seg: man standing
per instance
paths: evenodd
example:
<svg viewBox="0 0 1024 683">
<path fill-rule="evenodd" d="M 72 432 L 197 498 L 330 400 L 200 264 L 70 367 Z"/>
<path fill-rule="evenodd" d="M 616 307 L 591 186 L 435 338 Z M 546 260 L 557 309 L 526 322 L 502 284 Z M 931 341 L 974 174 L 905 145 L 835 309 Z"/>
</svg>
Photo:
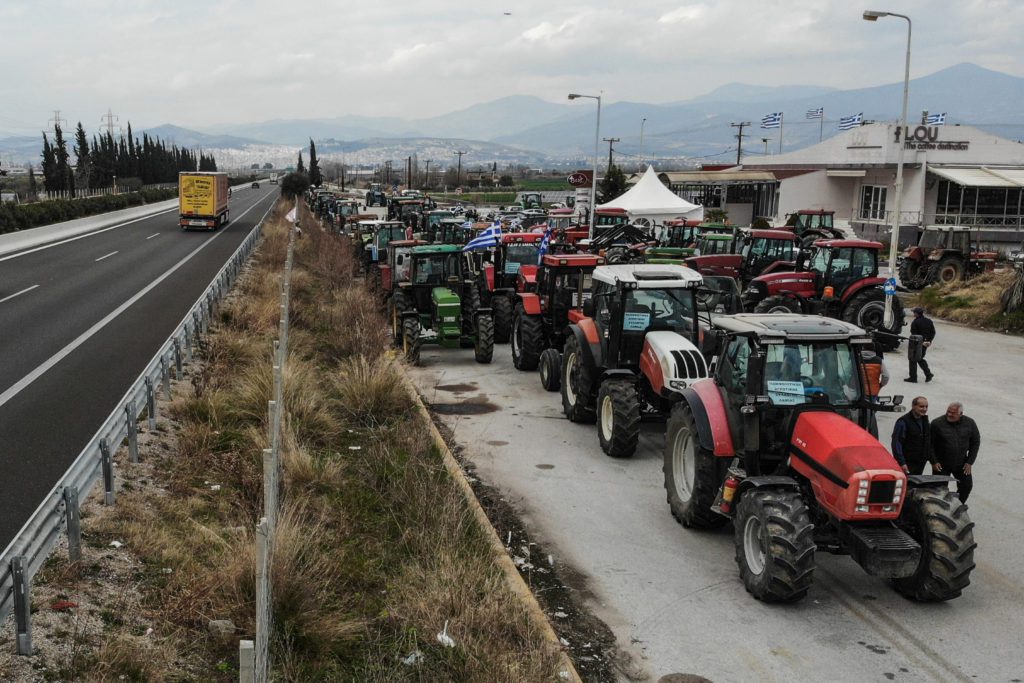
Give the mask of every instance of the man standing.
<svg viewBox="0 0 1024 683">
<path fill-rule="evenodd" d="M 914 357 L 914 347 L 908 346 L 909 362 L 909 377 L 904 381 L 911 382 L 917 382 L 917 368 L 919 364 L 924 373 L 926 382 L 930 382 L 934 375 L 930 370 L 925 357 L 926 351 L 931 345 L 936 333 L 934 323 L 924 315 L 926 310 L 919 306 L 913 309 L 914 318 L 910 330 L 910 335 L 918 335 L 924 339 L 920 351 L 920 359 Z"/>
<path fill-rule="evenodd" d="M 926 463 L 933 459 L 932 453 L 930 424 L 927 417 L 928 401 L 923 395 L 914 398 L 912 402 L 911 411 L 905 414 L 896 421 L 892 434 L 891 446 L 893 454 L 905 473 L 912 474 L 922 474 Z"/>
<path fill-rule="evenodd" d="M 980 433 L 974 420 L 964 415 L 961 402 L 954 402 L 949 405 L 944 416 L 931 421 L 932 466 L 935 473 L 948 474 L 956 478 L 958 482 L 957 490 L 960 501 L 965 503 L 973 487 L 972 469 L 980 447 Z"/>
</svg>

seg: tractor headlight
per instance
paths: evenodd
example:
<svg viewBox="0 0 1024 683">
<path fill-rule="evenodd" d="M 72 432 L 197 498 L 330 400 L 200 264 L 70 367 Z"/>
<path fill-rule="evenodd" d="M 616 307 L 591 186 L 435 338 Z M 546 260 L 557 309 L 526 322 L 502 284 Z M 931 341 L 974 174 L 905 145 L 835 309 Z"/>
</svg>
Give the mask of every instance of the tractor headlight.
<svg viewBox="0 0 1024 683">
<path fill-rule="evenodd" d="M 869 506 L 865 505 L 857 505 L 855 508 L 855 512 L 861 513 L 865 513 L 869 512 Z"/>
<path fill-rule="evenodd" d="M 681 391 L 687 388 L 688 384 L 687 381 L 680 379 L 670 379 L 669 384 L 670 388 L 674 390 Z"/>
</svg>

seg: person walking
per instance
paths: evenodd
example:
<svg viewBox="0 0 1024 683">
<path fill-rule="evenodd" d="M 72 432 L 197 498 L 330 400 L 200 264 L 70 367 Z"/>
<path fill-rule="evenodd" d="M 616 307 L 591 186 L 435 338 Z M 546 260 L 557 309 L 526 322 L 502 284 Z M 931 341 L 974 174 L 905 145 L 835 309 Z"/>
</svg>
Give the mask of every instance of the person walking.
<svg viewBox="0 0 1024 683">
<path fill-rule="evenodd" d="M 915 358 L 914 354 L 915 350 L 913 346 L 908 345 L 909 365 L 909 377 L 904 381 L 917 383 L 917 369 L 919 364 L 924 373 L 926 382 L 930 382 L 934 377 L 925 358 L 926 351 L 931 346 L 936 334 L 935 327 L 933 321 L 925 316 L 925 309 L 919 306 L 913 309 L 914 319 L 911 324 L 910 335 L 922 336 L 923 340 L 920 350 L 920 358 Z"/>
<path fill-rule="evenodd" d="M 962 403 L 954 402 L 949 404 L 944 416 L 935 419 L 930 423 L 932 454 L 932 465 L 934 473 L 947 474 L 956 478 L 958 483 L 957 491 L 960 502 L 965 503 L 973 487 L 972 468 L 977 458 L 980 445 L 980 433 L 974 420 L 963 414 Z"/>
<path fill-rule="evenodd" d="M 893 455 L 905 473 L 918 475 L 923 473 L 925 464 L 932 461 L 931 430 L 927 415 L 928 407 L 928 399 L 922 396 L 918 396 L 913 399 L 910 411 L 899 418 L 894 425 L 891 441 Z"/>
</svg>

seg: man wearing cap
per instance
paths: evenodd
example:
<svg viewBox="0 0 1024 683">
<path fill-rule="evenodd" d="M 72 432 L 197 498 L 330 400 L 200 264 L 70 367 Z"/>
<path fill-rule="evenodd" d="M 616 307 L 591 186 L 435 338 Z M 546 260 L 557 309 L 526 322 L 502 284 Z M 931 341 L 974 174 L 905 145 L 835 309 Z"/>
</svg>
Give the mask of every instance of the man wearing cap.
<svg viewBox="0 0 1024 683">
<path fill-rule="evenodd" d="M 925 357 L 926 352 L 932 343 L 936 334 L 935 326 L 931 319 L 926 317 L 924 308 L 918 306 L 913 309 L 914 317 L 910 330 L 910 335 L 917 335 L 923 338 L 922 346 L 919 359 L 914 358 L 912 349 L 907 349 L 910 355 L 909 368 L 909 377 L 904 381 L 917 383 L 917 368 L 919 364 L 924 373 L 926 382 L 930 382 L 935 376 L 930 370 Z"/>
</svg>

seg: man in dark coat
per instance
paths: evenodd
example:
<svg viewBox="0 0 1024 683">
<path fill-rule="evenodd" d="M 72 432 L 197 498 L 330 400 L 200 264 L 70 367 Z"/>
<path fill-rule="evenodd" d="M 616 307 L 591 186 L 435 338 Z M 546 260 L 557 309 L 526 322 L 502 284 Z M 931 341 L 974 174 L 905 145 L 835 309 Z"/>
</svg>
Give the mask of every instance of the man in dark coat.
<svg viewBox="0 0 1024 683">
<path fill-rule="evenodd" d="M 917 335 L 922 337 L 923 341 L 919 359 L 914 357 L 914 350 L 911 346 L 907 348 L 910 355 L 909 366 L 909 377 L 904 381 L 911 382 L 917 382 L 917 368 L 919 364 L 924 373 L 926 382 L 930 382 L 934 375 L 930 370 L 925 357 L 927 349 L 931 346 L 936 334 L 934 323 L 926 317 L 924 309 L 918 306 L 913 309 L 914 317 L 910 330 L 910 335 Z"/>
<path fill-rule="evenodd" d="M 904 472 L 910 474 L 923 474 L 925 464 L 932 461 L 930 424 L 927 416 L 928 406 L 928 399 L 922 396 L 913 398 L 911 410 L 896 421 L 892 434 L 892 453 Z"/>
<path fill-rule="evenodd" d="M 980 446 L 980 433 L 974 420 L 962 414 L 962 404 L 956 402 L 949 404 L 945 415 L 932 421 L 930 426 L 932 450 L 932 465 L 935 472 L 941 474 L 948 474 L 956 478 L 958 482 L 957 490 L 960 501 L 965 503 L 973 487 L 972 469 L 977 457 Z"/>
</svg>

